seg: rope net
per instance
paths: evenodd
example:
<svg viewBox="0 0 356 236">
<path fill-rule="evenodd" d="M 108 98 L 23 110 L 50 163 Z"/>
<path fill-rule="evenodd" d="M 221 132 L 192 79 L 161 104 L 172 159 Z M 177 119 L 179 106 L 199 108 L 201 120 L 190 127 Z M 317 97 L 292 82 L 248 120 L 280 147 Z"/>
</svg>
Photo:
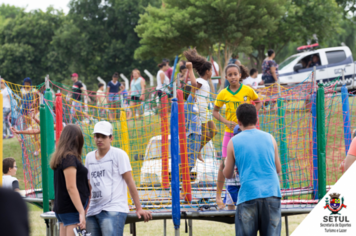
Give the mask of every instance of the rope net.
<svg viewBox="0 0 356 236">
<path fill-rule="evenodd" d="M 69 87 L 49 80 L 50 88 L 53 93 L 53 101 L 44 100 L 55 120 L 55 90 L 62 104 L 62 119 L 64 124 L 74 123 L 81 127 L 84 135 L 83 162 L 86 154 L 96 149 L 92 132 L 96 122 L 106 120 L 113 125 L 113 146 L 123 149 L 128 153 L 132 168 L 132 172 L 144 209 L 172 210 L 172 199 L 170 187 L 171 175 L 170 125 L 171 105 L 168 88 L 163 88 L 166 92 L 159 96 L 158 92 L 151 88 L 146 89 L 143 95 L 144 100 L 136 100 L 125 94 L 112 99 L 106 94 L 88 90 L 78 98 Z M 279 176 L 283 199 L 282 203 L 288 207 L 302 207 L 315 202 L 318 176 L 314 173 L 316 156 L 312 153 L 316 142 L 313 138 L 313 119 L 312 108 L 315 103 L 313 96 L 314 87 L 310 76 L 302 83 L 287 87 L 275 85 L 257 90 L 262 105 L 258 118 L 258 128 L 272 134 L 277 141 L 283 170 Z M 181 193 L 180 199 L 182 207 L 193 209 L 204 206 L 216 206 L 217 186 L 220 162 L 223 158 L 223 142 L 226 126 L 214 118 L 212 113 L 217 94 L 210 93 L 195 93 L 196 100 L 189 100 L 192 88 L 183 85 L 178 95 L 180 142 L 180 156 L 181 162 L 179 166 Z M 343 139 L 340 135 L 340 116 L 342 120 L 340 105 L 340 97 L 331 85 L 326 95 L 325 102 L 327 141 L 327 184 L 334 184 L 340 176 L 341 172 L 336 170 L 346 154 L 342 150 L 338 151 L 342 145 Z M 41 161 L 39 135 L 22 134 L 21 138 L 26 190 L 32 193 L 41 188 Z M 39 92 L 30 102 L 31 106 L 24 105 L 26 100 L 20 94 L 23 86 L 8 83 L 8 87 L 12 92 L 17 103 L 12 109 L 23 109 L 38 108 L 39 98 L 43 97 L 44 89 L 43 85 L 34 88 Z M 28 130 L 25 111 L 16 120 L 16 127 L 22 131 Z M 220 113 L 224 118 L 236 112 L 228 109 L 230 101 L 221 101 L 226 105 L 221 107 Z M 237 185 L 238 179 L 226 180 L 230 185 Z M 225 186 L 220 195 L 225 198 Z M 129 196 L 131 209 L 135 208 Z M 258 140 L 255 147 L 258 148 Z M 198 111 L 194 110 L 196 105 Z"/>
</svg>

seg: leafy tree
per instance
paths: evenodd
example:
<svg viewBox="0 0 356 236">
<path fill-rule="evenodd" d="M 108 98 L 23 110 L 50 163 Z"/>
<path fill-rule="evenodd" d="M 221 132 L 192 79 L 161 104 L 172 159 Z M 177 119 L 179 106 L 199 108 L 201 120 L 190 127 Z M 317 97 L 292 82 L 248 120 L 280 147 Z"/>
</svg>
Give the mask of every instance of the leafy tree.
<svg viewBox="0 0 356 236">
<path fill-rule="evenodd" d="M 128 76 L 134 68 L 138 68 L 152 70 L 155 66 L 154 60 L 138 61 L 134 60 L 134 51 L 139 45 L 139 39 L 134 31 L 139 19 L 139 15 L 144 12 L 144 8 L 150 4 L 155 5 L 159 4 L 159 0 L 108 0 L 104 1 L 98 0 L 77 0 L 70 2 L 70 11 L 66 20 L 56 33 L 53 42 L 61 60 L 68 60 L 71 65 L 69 69 L 78 73 L 81 80 L 85 81 L 91 88 L 97 83 L 96 78 L 99 76 L 108 81 L 115 71 L 125 74 Z"/>
<path fill-rule="evenodd" d="M 64 16 L 63 12 L 57 11 L 52 8 L 47 8 L 49 9 L 45 12 L 38 10 L 27 13 L 22 11 L 15 16 L 15 18 L 8 20 L 0 29 L 0 71 L 2 76 L 13 82 L 20 83 L 24 77 L 31 77 L 35 85 L 43 82 L 44 78 L 48 73 L 61 74 L 64 62 L 58 61 L 55 56 L 55 52 L 51 46 L 51 42 L 55 31 L 62 23 Z"/>
<path fill-rule="evenodd" d="M 249 46 L 253 38 L 258 38 L 266 34 L 268 30 L 276 27 L 277 21 L 284 12 L 284 8 L 285 0 L 252 0 L 246 1 L 228 0 L 224 1 L 216 0 L 166 0 L 163 5 L 159 8 L 152 6 L 146 7 L 146 13 L 142 15 L 136 30 L 140 38 L 142 38 L 140 42 L 142 46 L 136 50 L 135 57 L 140 59 L 170 57 L 181 52 L 188 47 L 196 47 L 201 53 L 212 54 L 214 45 L 217 46 L 217 60 L 221 68 L 222 62 L 220 55 L 222 55 L 226 64 L 233 52 L 240 48 L 245 48 Z"/>
<path fill-rule="evenodd" d="M 295 42 L 299 42 L 306 44 L 308 40 L 313 39 L 313 35 L 316 35 L 320 43 L 333 36 L 342 32 L 340 25 L 341 15 L 340 17 L 341 10 L 336 3 L 335 0 L 289 0 L 285 5 L 286 11 L 280 19 L 279 23 L 277 28 L 271 28 L 265 36 L 254 38 L 252 44 L 254 49 L 254 53 L 250 53 L 250 57 L 254 59 L 257 64 L 257 68 L 260 69 L 262 61 L 265 57 L 265 53 L 269 48 L 273 48 L 278 56 L 278 54 L 288 43 Z"/>
</svg>

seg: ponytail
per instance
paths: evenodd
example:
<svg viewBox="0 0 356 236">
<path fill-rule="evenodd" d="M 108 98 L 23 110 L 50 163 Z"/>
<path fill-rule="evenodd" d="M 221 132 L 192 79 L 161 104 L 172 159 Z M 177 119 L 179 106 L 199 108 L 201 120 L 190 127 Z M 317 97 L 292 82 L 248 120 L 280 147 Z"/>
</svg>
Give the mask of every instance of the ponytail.
<svg viewBox="0 0 356 236">
<path fill-rule="evenodd" d="M 115 72 L 112 77 L 115 78 L 119 78 L 119 76 L 118 72 Z"/>
<path fill-rule="evenodd" d="M 226 66 L 225 69 L 225 77 L 227 73 L 227 71 L 228 69 L 234 67 L 238 69 L 240 74 L 241 74 L 241 78 L 240 79 L 242 80 L 248 77 L 249 75 L 248 69 L 244 66 L 242 65 L 230 64 Z"/>
<path fill-rule="evenodd" d="M 193 66 L 196 70 L 200 76 L 204 76 L 207 71 L 211 70 L 212 66 L 212 64 L 203 57 L 197 53 L 196 49 L 189 49 L 184 52 L 183 53 L 187 60 L 192 63 Z"/>
<path fill-rule="evenodd" d="M 168 64 L 165 62 L 160 62 L 162 63 L 158 64 L 158 67 L 161 69 Z"/>
</svg>

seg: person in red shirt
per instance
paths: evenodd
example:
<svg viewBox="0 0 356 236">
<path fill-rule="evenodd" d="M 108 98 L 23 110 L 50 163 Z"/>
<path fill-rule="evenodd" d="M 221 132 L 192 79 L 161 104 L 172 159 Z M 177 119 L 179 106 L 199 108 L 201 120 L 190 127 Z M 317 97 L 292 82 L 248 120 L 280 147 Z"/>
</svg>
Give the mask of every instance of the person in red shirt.
<svg viewBox="0 0 356 236">
<path fill-rule="evenodd" d="M 169 68 L 165 72 L 165 73 L 169 79 L 170 82 L 172 82 L 171 80 L 172 78 L 173 68 L 169 66 L 169 60 L 167 59 L 163 59 L 163 63 L 164 61 Z"/>
</svg>

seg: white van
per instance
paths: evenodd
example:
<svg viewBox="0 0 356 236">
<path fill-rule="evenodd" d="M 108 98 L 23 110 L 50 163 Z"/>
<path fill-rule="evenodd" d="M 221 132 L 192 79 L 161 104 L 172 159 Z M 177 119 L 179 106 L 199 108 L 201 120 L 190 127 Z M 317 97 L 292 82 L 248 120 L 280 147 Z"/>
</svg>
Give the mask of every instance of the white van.
<svg viewBox="0 0 356 236">
<path fill-rule="evenodd" d="M 150 187 L 151 186 L 161 186 L 162 182 L 162 155 L 161 151 L 162 143 L 162 139 L 161 135 L 159 135 L 151 138 L 147 146 L 141 170 L 140 182 L 140 186 Z M 219 168 L 220 161 L 216 158 L 215 150 L 212 141 L 211 141 L 206 144 L 202 150 L 202 156 L 204 160 L 204 163 L 198 160 L 197 160 L 195 165 L 191 171 L 191 185 L 208 185 L 215 184 L 217 180 L 217 176 Z M 169 179 L 171 175 L 171 157 L 170 142 L 171 138 L 169 134 L 169 145 L 168 143 L 169 150 L 168 154 L 169 162 L 168 171 L 169 169 Z"/>
<path fill-rule="evenodd" d="M 320 60 L 320 65 L 316 66 L 316 77 L 317 83 L 321 83 L 324 84 L 337 78 L 342 76 L 342 71 L 344 71 L 346 85 L 350 90 L 356 86 L 354 82 L 355 67 L 351 50 L 346 46 L 342 46 L 340 47 L 324 48 L 315 50 L 302 52 L 291 56 L 281 63 L 279 65 L 279 78 L 281 84 L 287 84 L 300 83 L 306 80 L 313 70 L 313 66 L 308 68 L 308 64 L 312 59 L 315 54 Z M 342 81 L 339 81 L 338 86 L 342 86 Z M 259 78 L 263 77 L 260 73 Z"/>
</svg>

